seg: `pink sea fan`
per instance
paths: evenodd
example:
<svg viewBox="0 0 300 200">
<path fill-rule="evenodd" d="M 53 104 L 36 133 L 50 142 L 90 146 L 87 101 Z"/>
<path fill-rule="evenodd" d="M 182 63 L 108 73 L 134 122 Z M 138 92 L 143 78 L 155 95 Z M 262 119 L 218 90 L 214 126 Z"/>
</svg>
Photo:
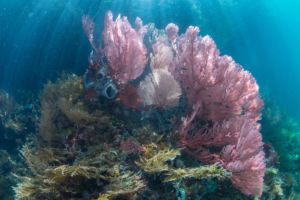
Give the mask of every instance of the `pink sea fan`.
<svg viewBox="0 0 300 200">
<path fill-rule="evenodd" d="M 247 195 L 260 196 L 262 192 L 263 178 L 265 170 L 264 155 L 262 148 L 263 144 L 261 135 L 259 131 L 260 126 L 254 121 L 246 116 L 241 116 L 235 117 L 219 122 L 215 122 L 211 125 L 207 124 L 197 129 L 198 122 L 196 116 L 197 110 L 195 110 L 190 117 L 185 118 L 179 130 L 181 141 L 181 145 L 185 147 L 187 152 L 194 157 L 204 163 L 208 164 L 221 163 L 226 169 L 232 173 L 231 180 L 234 186 Z M 223 149 L 218 151 L 219 148 Z"/>
<path fill-rule="evenodd" d="M 138 90 L 139 95 L 142 99 L 143 103 L 146 105 L 151 105 L 159 107 L 164 108 L 172 107 L 177 105 L 182 92 L 178 82 L 174 79 L 173 75 L 165 69 L 155 69 L 144 79 L 140 84 Z"/>
<path fill-rule="evenodd" d="M 171 47 L 168 44 L 165 38 L 161 36 L 157 39 L 156 43 L 152 45 L 153 53 L 151 57 L 151 63 L 150 65 L 152 69 L 166 69 L 168 70 L 171 65 L 172 65 L 174 57 L 173 51 Z"/>
<path fill-rule="evenodd" d="M 176 24 L 172 23 L 171 23 L 167 25 L 165 29 L 167 35 L 170 40 L 173 41 L 177 38 L 179 30 L 178 26 Z"/>
<path fill-rule="evenodd" d="M 247 195 L 257 196 L 261 196 L 262 192 L 263 184 L 263 180 L 265 169 L 264 155 L 262 147 L 263 147 L 262 139 L 258 128 L 251 122 L 245 121 L 240 132 L 240 136 L 236 144 L 225 146 L 221 154 L 221 159 L 225 168 L 232 173 L 231 180 L 234 186 L 242 192 Z"/>
<path fill-rule="evenodd" d="M 147 61 L 147 52 L 145 47 L 143 43 L 143 32 L 144 32 L 141 20 L 136 19 L 137 29 L 133 29 L 128 21 L 126 17 L 122 17 L 118 16 L 114 22 L 112 12 L 108 12 L 106 16 L 105 23 L 105 28 L 103 33 L 104 43 L 105 45 L 104 52 L 108 60 L 110 73 L 112 77 L 116 82 L 120 86 L 125 85 L 128 81 L 133 80 L 140 76 L 143 72 Z"/>
<path fill-rule="evenodd" d="M 187 148 L 193 150 L 197 149 L 200 147 L 206 147 L 204 148 L 213 147 L 222 147 L 231 144 L 235 144 L 240 136 L 240 132 L 244 124 L 239 122 L 246 120 L 241 117 L 232 118 L 226 121 L 219 122 L 215 122 L 212 124 L 207 124 L 200 126 L 202 127 L 197 128 L 199 122 L 198 122 L 196 118 L 197 110 L 195 110 L 192 115 L 192 116 L 185 118 L 180 128 L 180 132 L 181 144 Z"/>
<path fill-rule="evenodd" d="M 87 16 L 83 16 L 82 19 L 82 23 L 83 29 L 94 51 L 95 50 L 96 52 L 97 48 L 94 41 L 94 24 L 92 20 Z"/>
<path fill-rule="evenodd" d="M 198 111 L 202 118 L 214 121 L 219 121 L 246 113 L 250 115 L 250 117 L 256 120 L 260 117 L 260 110 L 263 105 L 258 93 L 258 86 L 255 80 L 250 73 L 242 69 L 239 65 L 235 63 L 231 57 L 227 56 L 220 56 L 217 48 L 213 40 L 208 36 L 202 37 L 198 35 L 200 31 L 198 27 L 189 27 L 184 35 L 178 38 L 177 37 L 176 56 L 176 62 L 171 70 L 176 77 L 182 82 L 182 85 L 186 93 L 189 104 L 192 107 L 198 104 L 202 108 Z"/>
</svg>

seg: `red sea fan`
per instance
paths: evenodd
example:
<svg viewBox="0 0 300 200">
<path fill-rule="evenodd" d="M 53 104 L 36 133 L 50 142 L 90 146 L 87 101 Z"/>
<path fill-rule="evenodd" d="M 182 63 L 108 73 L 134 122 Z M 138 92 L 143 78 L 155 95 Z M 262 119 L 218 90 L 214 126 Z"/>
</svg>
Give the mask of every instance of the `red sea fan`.
<svg viewBox="0 0 300 200">
<path fill-rule="evenodd" d="M 251 117 L 257 120 L 260 116 L 259 112 L 262 106 L 262 102 L 258 94 L 258 86 L 255 80 L 250 73 L 244 70 L 228 56 L 220 56 L 217 48 L 213 40 L 208 36 L 202 37 L 198 35 L 200 31 L 198 27 L 189 27 L 184 35 L 178 38 L 177 39 L 177 44 L 175 49 L 176 55 L 174 66 L 171 70 L 176 77 L 182 82 L 182 85 L 186 93 L 190 107 L 194 107 L 197 103 L 200 107 L 199 114 L 204 119 L 215 121 L 220 121 L 231 117 L 238 116 L 244 113 L 249 113 Z M 170 39 L 170 40 L 174 40 L 174 33 Z"/>
<path fill-rule="evenodd" d="M 110 74 L 119 86 L 125 85 L 128 81 L 133 80 L 140 76 L 143 72 L 147 62 L 147 52 L 145 47 L 143 43 L 143 37 L 145 30 L 140 19 L 136 19 L 137 29 L 133 29 L 128 21 L 126 17 L 122 17 L 118 16 L 114 22 L 112 12 L 108 12 L 106 16 L 105 23 L 105 28 L 103 34 L 104 42 L 105 46 L 104 51 L 109 63 Z"/>
</svg>

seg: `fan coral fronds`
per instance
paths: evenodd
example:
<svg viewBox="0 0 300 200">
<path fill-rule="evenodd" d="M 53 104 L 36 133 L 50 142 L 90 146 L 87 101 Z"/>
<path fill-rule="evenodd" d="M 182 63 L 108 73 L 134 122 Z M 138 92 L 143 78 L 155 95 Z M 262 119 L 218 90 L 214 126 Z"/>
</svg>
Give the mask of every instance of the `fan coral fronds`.
<svg viewBox="0 0 300 200">
<path fill-rule="evenodd" d="M 236 144 L 226 146 L 222 152 L 221 158 L 223 162 L 226 169 L 232 173 L 231 180 L 234 186 L 238 188 L 245 194 L 255 196 L 261 196 L 262 192 L 263 180 L 265 169 L 263 146 L 261 135 L 257 127 L 246 120 L 247 121 L 237 121 L 236 124 L 241 124 L 240 136 L 236 143 Z"/>
<path fill-rule="evenodd" d="M 95 46 L 94 35 L 94 24 L 92 20 L 87 16 L 83 16 L 82 19 L 82 26 L 85 33 L 94 51 L 98 50 L 97 49 L 96 44 Z"/>
<path fill-rule="evenodd" d="M 164 69 L 156 69 L 152 71 L 152 73 L 147 76 L 144 81 L 141 82 L 139 88 L 138 87 L 138 92 L 143 101 L 144 105 L 152 105 L 163 108 L 173 107 L 177 105 L 182 92 L 180 87 L 178 83 L 174 78 L 171 73 Z"/>
<path fill-rule="evenodd" d="M 196 117 L 197 112 L 198 114 L 197 108 L 191 116 L 184 119 L 179 131 L 181 135 L 181 144 L 186 147 L 190 149 L 196 149 L 200 147 L 212 147 L 210 146 L 218 147 L 222 147 L 222 146 L 235 143 L 238 139 L 243 124 L 236 123 L 239 118 L 233 118 L 227 121 L 217 122 L 211 125 L 206 124 L 200 128 L 197 128 L 198 123 L 195 123 Z"/>
<path fill-rule="evenodd" d="M 176 56 L 175 69 L 172 70 L 175 76 L 179 78 L 186 93 L 190 107 L 194 107 L 198 103 L 200 107 L 199 114 L 203 118 L 209 120 L 217 121 L 226 119 L 246 113 L 252 118 L 256 120 L 260 118 L 260 112 L 262 105 L 262 101 L 259 96 L 258 91 L 258 86 L 255 80 L 250 73 L 244 70 L 228 56 L 220 56 L 217 48 L 213 40 L 208 36 L 202 37 L 198 35 L 200 31 L 198 27 L 189 27 L 184 35 L 177 39 Z"/>
<path fill-rule="evenodd" d="M 114 22 L 112 12 L 108 12 L 106 16 L 105 23 L 105 27 L 103 35 L 105 46 L 104 52 L 109 62 L 109 67 L 111 76 L 116 82 L 120 86 L 125 85 L 128 81 L 133 80 L 140 76 L 143 72 L 147 62 L 147 51 L 143 43 L 142 24 L 141 20 L 136 19 L 138 25 L 136 30 L 132 28 L 126 17 L 122 17 L 118 16 Z"/>
<path fill-rule="evenodd" d="M 229 56 L 220 56 L 219 52 L 213 40 L 208 36 L 202 37 L 198 35 L 200 31 L 198 27 L 189 27 L 184 34 L 178 38 L 176 26 L 171 24 L 166 28 L 170 41 L 173 41 L 173 49 L 175 53 L 175 60 L 174 64 L 170 66 L 170 71 L 179 79 L 186 94 L 191 113 L 190 117 L 185 118 L 179 129 L 179 133 L 181 138 L 181 143 L 186 149 L 190 153 L 202 162 L 212 164 L 220 161 L 226 169 L 234 174 L 231 179 L 234 186 L 242 191 L 245 195 L 260 196 L 262 192 L 263 175 L 265 170 L 264 157 L 262 150 L 262 141 L 257 122 L 260 118 L 260 113 L 263 103 L 258 92 L 258 86 L 252 75 L 240 66 Z M 230 148 L 235 149 L 234 153 L 230 154 Z M 223 148 L 223 154 L 219 151 Z M 230 161 L 224 157 L 230 157 Z"/>
<path fill-rule="evenodd" d="M 178 35 L 179 29 L 177 25 L 173 23 L 171 23 L 167 25 L 165 29 L 168 37 L 171 41 L 177 40 L 176 39 Z"/>
<path fill-rule="evenodd" d="M 153 52 L 151 56 L 151 61 L 150 66 L 152 70 L 159 69 L 164 69 L 168 70 L 171 65 L 172 65 L 174 57 L 174 54 L 172 49 L 169 45 L 167 39 L 162 36 L 160 36 L 157 40 L 155 44 L 152 45 Z"/>
<path fill-rule="evenodd" d="M 183 124 L 190 128 L 181 132 L 182 145 L 186 147 L 188 152 L 201 161 L 205 163 L 222 163 L 225 169 L 232 173 L 231 180 L 234 186 L 239 189 L 245 194 L 255 196 L 259 196 L 262 194 L 263 178 L 265 169 L 264 156 L 262 148 L 263 145 L 261 135 L 259 132 L 259 125 L 252 121 L 245 116 L 232 118 L 227 121 L 223 121 L 222 123 L 217 122 L 209 128 L 206 127 L 198 129 L 193 128 L 194 125 L 190 124 L 190 121 L 186 120 Z M 210 153 L 210 148 L 224 148 L 221 152 Z"/>
</svg>

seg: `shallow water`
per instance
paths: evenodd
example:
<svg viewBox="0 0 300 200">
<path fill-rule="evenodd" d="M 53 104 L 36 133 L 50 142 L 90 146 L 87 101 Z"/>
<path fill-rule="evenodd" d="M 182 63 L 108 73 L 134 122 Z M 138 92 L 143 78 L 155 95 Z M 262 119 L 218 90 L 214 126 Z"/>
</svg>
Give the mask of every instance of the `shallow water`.
<svg viewBox="0 0 300 200">
<path fill-rule="evenodd" d="M 43 198 L 56 199 L 111 199 L 134 199 L 136 191 L 130 187 L 137 188 L 138 199 L 159 199 L 163 197 L 169 199 L 249 199 L 262 193 L 261 199 L 300 199 L 300 155 L 300 58 L 300 2 L 291 0 L 115 0 L 0 0 L 0 195 L 0 199 L 27 199 L 19 197 L 25 194 L 26 184 L 31 183 L 37 188 L 48 189 L 53 186 L 55 192 L 39 191 L 32 195 L 33 199 Z M 260 119 L 260 102 L 250 96 L 251 102 L 242 102 L 240 108 L 229 105 L 223 106 L 221 100 L 191 106 L 190 89 L 184 85 L 184 78 L 179 81 L 179 75 L 154 70 L 151 66 L 152 57 L 148 56 L 145 69 L 128 85 L 119 83 L 124 76 L 114 74 L 109 56 L 101 60 L 102 72 L 89 59 L 91 46 L 82 27 L 82 17 L 87 16 L 95 23 L 94 32 L 95 43 L 99 43 L 102 37 L 105 15 L 110 9 L 114 15 L 114 20 L 118 14 L 126 16 L 132 25 L 139 16 L 145 24 L 154 23 L 157 29 L 163 29 L 171 22 L 177 24 L 181 35 L 190 25 L 200 27 L 200 36 L 209 35 L 215 42 L 222 55 L 228 55 L 253 75 L 259 86 L 259 92 L 265 103 Z M 244 147 L 246 158 L 240 158 L 242 165 L 248 162 L 258 171 L 253 178 L 246 178 L 258 183 L 250 189 L 234 180 L 236 163 L 226 160 L 225 151 L 234 146 L 235 150 L 251 141 L 257 142 L 248 148 Z M 194 167 L 199 170 L 206 170 L 203 165 L 209 165 L 210 174 L 188 174 L 195 179 L 179 179 L 172 170 L 183 168 L 187 170 Z M 150 85 L 159 91 L 159 97 L 174 92 L 174 99 L 146 99 L 152 96 L 146 89 Z M 155 169 L 148 166 L 146 160 L 161 154 L 168 158 Z M 229 132 L 222 140 L 217 140 L 214 132 Z M 153 83 L 161 78 L 170 90 L 162 90 L 163 86 Z M 168 37 L 168 44 L 174 54 L 178 52 Z M 149 33 L 146 46 L 150 52 L 152 41 Z M 208 91 L 203 99 L 213 98 L 214 92 Z M 42 184 L 43 180 L 51 180 L 53 185 Z M 248 160 L 256 156 L 256 166 Z M 122 195 L 118 194 L 115 188 L 126 191 Z M 200 132 L 207 137 L 194 138 Z M 204 153 L 218 157 L 211 160 Z M 245 139 L 242 132 L 253 136 Z M 256 97 L 255 83 L 251 83 L 254 93 Z M 105 174 L 101 174 L 102 166 L 104 162 Z M 264 173 L 264 188 L 262 192 L 262 178 Z M 31 177 L 32 182 L 20 177 Z M 173 178 L 173 183 L 162 183 Z M 240 159 L 237 152 L 233 159 Z M 225 137 L 238 138 L 230 141 Z M 57 187 L 59 182 L 66 188 Z M 42 165 L 35 161 L 41 159 Z M 248 142 L 240 144 L 243 139 Z M 82 163 L 87 165 L 80 169 Z M 171 155 L 165 155 L 169 150 Z"/>
<path fill-rule="evenodd" d="M 1 8 L 0 59 L 1 75 L 0 73 L 1 86 L 7 90 L 26 89 L 37 89 L 49 79 L 53 79 L 62 71 L 81 73 L 85 70 L 87 63 L 87 57 L 90 48 L 81 29 L 81 18 L 83 14 L 87 14 L 94 18 L 100 30 L 105 12 L 109 9 L 116 13 L 128 16 L 132 22 L 137 15 L 141 17 L 145 23 L 154 22 L 158 28 L 163 28 L 168 22 L 173 22 L 179 25 L 181 32 L 189 25 L 196 25 L 200 27 L 203 34 L 210 34 L 216 42 L 222 53 L 230 55 L 243 66 L 251 71 L 258 81 L 263 93 L 268 93 L 296 117 L 300 118 L 299 111 L 299 69 L 300 63 L 299 58 L 300 32 L 299 28 L 300 22 L 299 10 L 300 2 L 291 0 L 287 1 L 281 0 L 254 1 L 246 0 L 239 1 L 231 0 L 172 1 L 154 0 L 129 1 L 117 0 L 96 1 L 92 0 L 81 1 L 77 0 L 71 1 L 63 1 L 57 0 L 49 1 L 33 0 L 29 1 L 17 0 L 6 1 L 2 0 L 0 4 Z"/>
</svg>

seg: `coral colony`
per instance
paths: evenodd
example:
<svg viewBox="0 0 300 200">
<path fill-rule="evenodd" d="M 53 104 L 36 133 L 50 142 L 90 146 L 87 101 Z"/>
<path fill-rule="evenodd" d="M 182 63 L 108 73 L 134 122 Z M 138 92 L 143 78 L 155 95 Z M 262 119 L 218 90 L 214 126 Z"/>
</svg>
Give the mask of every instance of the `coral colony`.
<svg viewBox="0 0 300 200">
<path fill-rule="evenodd" d="M 180 138 L 178 142 L 188 153 L 203 163 L 210 164 L 219 163 L 231 173 L 231 180 L 233 185 L 246 195 L 261 196 L 265 168 L 262 138 L 259 131 L 260 126 L 257 122 L 260 118 L 260 113 L 263 103 L 259 96 L 257 83 L 250 73 L 244 70 L 228 56 L 221 56 L 214 42 L 209 36 L 201 37 L 199 28 L 190 26 L 183 35 L 178 35 L 179 28 L 174 24 L 168 24 L 164 32 L 153 35 L 152 45 L 148 51 L 143 41 L 149 26 L 144 26 L 139 18 L 136 19 L 136 29 L 132 28 L 126 17 L 119 17 L 113 22 L 112 12 L 107 12 L 103 37 L 104 47 L 103 52 L 108 61 L 107 65 L 109 73 L 121 92 L 127 88 L 131 81 L 138 79 L 145 70 L 148 59 L 150 63 L 150 71 L 146 77 L 137 84 L 136 89 L 138 94 L 133 102 L 140 101 L 141 105 L 136 104 L 128 106 L 139 108 L 152 106 L 165 109 L 178 104 L 181 95 L 186 95 L 189 113 L 178 127 Z M 102 51 L 96 47 L 93 38 L 93 24 L 84 16 L 83 25 L 93 49 L 97 53 Z M 98 65 L 95 73 L 101 73 L 105 65 Z M 111 91 L 115 94 L 115 86 L 111 86 Z M 199 126 L 200 121 L 204 121 L 202 127 Z M 210 148 L 216 148 L 216 151 L 211 151 Z M 92 67 L 95 61 L 90 61 Z M 133 98 L 126 96 L 122 98 Z"/>
<path fill-rule="evenodd" d="M 210 199 L 218 199 L 220 194 L 233 199 L 260 197 L 262 193 L 265 170 L 265 158 L 259 122 L 263 103 L 259 95 L 257 83 L 251 74 L 240 66 L 229 56 L 221 56 L 213 40 L 208 36 L 200 37 L 198 27 L 189 26 L 184 34 L 179 34 L 179 28 L 174 24 L 168 24 L 164 30 L 157 30 L 153 24 L 143 25 L 141 19 L 137 18 L 134 29 L 126 18 L 118 16 L 114 21 L 112 13 L 108 12 L 105 19 L 103 35 L 95 40 L 93 22 L 86 16 L 82 18 L 83 28 L 92 48 L 89 60 L 89 67 L 82 79 L 76 75 L 63 77 L 56 83 L 47 83 L 41 96 L 41 116 L 38 135 L 25 144 L 21 152 L 31 175 L 19 177 L 20 181 L 15 188 L 16 199 L 156 199 L 200 199 L 205 195 L 210 195 Z M 233 184 L 221 184 L 227 181 Z"/>
</svg>

